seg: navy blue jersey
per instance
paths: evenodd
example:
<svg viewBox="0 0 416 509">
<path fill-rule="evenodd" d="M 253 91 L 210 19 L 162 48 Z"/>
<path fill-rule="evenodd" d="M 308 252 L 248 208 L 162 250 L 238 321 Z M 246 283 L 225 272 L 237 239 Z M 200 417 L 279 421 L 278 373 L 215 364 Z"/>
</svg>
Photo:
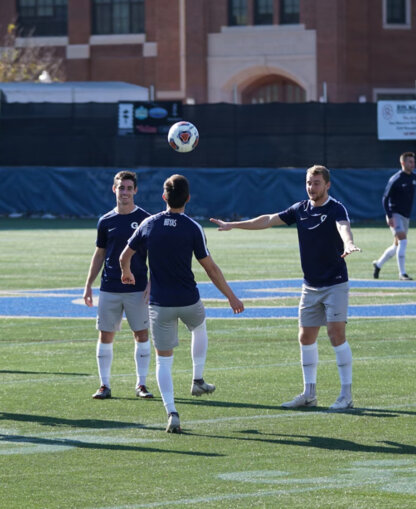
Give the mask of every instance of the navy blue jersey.
<svg viewBox="0 0 416 509">
<path fill-rule="evenodd" d="M 128 241 L 129 246 L 138 253 L 147 254 L 150 272 L 151 287 L 149 304 L 166 307 L 187 306 L 196 303 L 199 299 L 199 293 L 192 270 L 192 259 L 193 253 L 198 260 L 209 256 L 204 233 L 202 227 L 196 222 L 184 214 L 172 213 L 165 211 L 152 216 L 144 221 Z"/>
<path fill-rule="evenodd" d="M 133 256 L 131 264 L 132 273 L 134 274 L 136 283 L 135 285 L 126 285 L 121 282 L 121 271 L 119 261 L 119 257 L 132 234 L 139 226 L 150 214 L 137 206 L 134 211 L 128 214 L 120 214 L 114 209 L 101 217 L 98 222 L 96 246 L 106 250 L 104 266 L 102 273 L 100 290 L 110 292 L 122 293 L 142 291 L 146 288 L 147 282 L 147 272 L 146 259 L 138 253 Z"/>
<path fill-rule="evenodd" d="M 339 202 L 330 197 L 326 203 L 319 207 L 313 207 L 310 200 L 304 200 L 293 205 L 284 211 L 277 214 L 287 225 L 297 224 L 301 263 L 305 284 L 314 287 L 330 286 L 348 281 L 347 265 L 341 256 L 344 251 L 344 245 L 337 229 L 336 222 L 349 220 L 348 214 L 344 206 Z"/>
<path fill-rule="evenodd" d="M 392 217 L 393 213 L 397 213 L 407 218 L 410 218 L 415 191 L 416 181 L 416 175 L 413 171 L 410 175 L 401 169 L 393 175 L 389 180 L 387 184 L 384 192 L 382 201 L 384 209 L 388 217 Z"/>
</svg>

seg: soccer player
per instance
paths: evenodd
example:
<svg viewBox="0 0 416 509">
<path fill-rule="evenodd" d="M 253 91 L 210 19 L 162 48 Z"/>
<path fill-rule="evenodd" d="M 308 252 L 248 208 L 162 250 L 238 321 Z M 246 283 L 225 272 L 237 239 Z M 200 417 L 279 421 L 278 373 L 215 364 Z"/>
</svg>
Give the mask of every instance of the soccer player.
<svg viewBox="0 0 416 509">
<path fill-rule="evenodd" d="M 285 408 L 312 407 L 317 406 L 316 382 L 318 359 L 317 337 L 321 326 L 326 325 L 329 338 L 334 349 L 341 383 L 341 390 L 338 398 L 330 408 L 334 410 L 344 410 L 353 407 L 352 392 L 352 353 L 346 338 L 346 325 L 348 306 L 348 277 L 346 264 L 344 258 L 351 253 L 360 250 L 354 243 L 347 211 L 343 205 L 328 195 L 330 184 L 330 172 L 326 167 L 314 165 L 306 172 L 306 189 L 309 199 L 296 203 L 284 211 L 239 222 L 226 222 L 216 219 L 210 220 L 219 226 L 220 231 L 235 228 L 258 230 L 275 226 L 297 224 L 301 263 L 304 275 L 304 280 L 299 307 L 299 337 L 304 385 L 304 391 L 291 401 L 281 404 Z"/>
<path fill-rule="evenodd" d="M 101 217 L 98 222 L 96 248 L 92 258 L 85 286 L 83 297 L 86 305 L 90 308 L 93 304 L 92 285 L 104 264 L 101 279 L 97 318 L 97 328 L 99 332 L 96 354 L 101 387 L 91 396 L 95 399 L 111 398 L 110 374 L 113 357 L 113 343 L 116 331 L 120 330 L 124 311 L 135 340 L 134 356 L 136 367 L 137 382 L 135 391 L 138 398 L 150 398 L 154 396 L 147 390 L 146 383 L 151 351 L 148 335 L 148 308 L 146 291 L 147 283 L 147 268 L 145 259 L 137 255 L 132 260 L 132 270 L 135 276 L 135 284 L 131 286 L 122 285 L 119 257 L 128 240 L 143 220 L 151 215 L 135 204 L 134 199 L 137 192 L 137 175 L 130 171 L 120 171 L 114 176 L 113 191 L 116 197 L 116 207 Z"/>
<path fill-rule="evenodd" d="M 185 208 L 190 199 L 188 179 L 180 175 L 173 175 L 164 182 L 163 200 L 167 203 L 166 210 L 150 217 L 143 222 L 130 239 L 120 258 L 123 284 L 135 284 L 135 277 L 130 268 L 130 261 L 136 252 L 144 256 L 147 254 L 150 272 L 150 298 L 149 305 L 150 327 L 156 352 L 156 377 L 168 418 L 167 432 L 181 432 L 179 416 L 175 405 L 172 376 L 173 350 L 178 344 L 178 318 L 184 323 L 192 335 L 191 354 L 193 365 L 193 379 L 190 393 L 195 396 L 214 392 L 215 386 L 204 381 L 203 374 L 206 358 L 208 342 L 204 306 L 201 301 L 192 270 L 192 256 L 194 255 L 214 284 L 227 298 L 234 313 L 241 313 L 244 309 L 243 303 L 236 297 L 226 281 L 221 270 L 213 260 L 207 248 L 204 232 L 200 225 L 185 214 Z"/>
<path fill-rule="evenodd" d="M 415 164 L 415 154 L 412 152 L 404 152 L 400 157 L 401 170 L 397 172 L 389 179 L 385 189 L 382 202 L 386 215 L 386 221 L 392 232 L 394 239 L 393 244 L 387 248 L 378 260 L 373 261 L 373 278 L 378 279 L 381 268 L 387 261 L 395 255 L 399 271 L 399 279 L 404 280 L 413 280 L 407 273 L 405 267 L 405 257 L 407 245 L 407 235 L 414 196 L 416 183 Z"/>
</svg>

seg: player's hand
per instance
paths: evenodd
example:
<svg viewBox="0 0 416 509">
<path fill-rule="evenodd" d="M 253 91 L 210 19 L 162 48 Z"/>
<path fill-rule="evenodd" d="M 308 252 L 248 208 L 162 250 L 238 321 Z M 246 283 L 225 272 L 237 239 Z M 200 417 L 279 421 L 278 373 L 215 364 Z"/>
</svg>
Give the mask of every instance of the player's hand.
<svg viewBox="0 0 416 509">
<path fill-rule="evenodd" d="M 238 314 L 243 312 L 244 310 L 244 306 L 243 302 L 238 299 L 237 297 L 234 297 L 229 299 L 229 303 L 234 312 L 234 314 Z"/>
<path fill-rule="evenodd" d="M 134 285 L 135 283 L 135 279 L 134 275 L 130 272 L 122 272 L 121 279 L 122 283 L 125 284 L 129 284 Z"/>
<path fill-rule="evenodd" d="M 88 307 L 92 307 L 93 305 L 93 301 L 92 288 L 90 287 L 86 287 L 84 290 L 83 298 L 85 303 Z"/>
<path fill-rule="evenodd" d="M 388 226 L 394 228 L 395 226 L 394 218 L 392 217 L 390 217 L 386 216 L 386 221 Z"/>
<path fill-rule="evenodd" d="M 340 256 L 343 258 L 344 258 L 348 255 L 354 252 L 361 252 L 361 249 L 353 244 L 354 243 L 349 243 L 345 246 L 344 247 L 344 253 Z"/>
<path fill-rule="evenodd" d="M 227 231 L 232 229 L 232 228 L 229 223 L 226 222 L 218 219 L 210 218 L 210 222 L 211 222 L 215 224 L 219 227 L 218 230 L 221 231 Z"/>
</svg>

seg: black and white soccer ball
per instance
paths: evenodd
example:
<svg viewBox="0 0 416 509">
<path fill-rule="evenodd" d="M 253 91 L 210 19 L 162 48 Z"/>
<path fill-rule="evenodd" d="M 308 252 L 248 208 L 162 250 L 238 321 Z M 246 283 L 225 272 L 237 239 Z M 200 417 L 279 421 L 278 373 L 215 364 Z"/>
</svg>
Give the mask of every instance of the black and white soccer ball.
<svg viewBox="0 0 416 509">
<path fill-rule="evenodd" d="M 197 129 L 191 122 L 185 121 L 179 121 L 171 126 L 168 133 L 168 140 L 169 144 L 174 150 L 178 152 L 185 153 L 190 152 L 195 149 L 199 141 L 199 134 Z"/>
</svg>

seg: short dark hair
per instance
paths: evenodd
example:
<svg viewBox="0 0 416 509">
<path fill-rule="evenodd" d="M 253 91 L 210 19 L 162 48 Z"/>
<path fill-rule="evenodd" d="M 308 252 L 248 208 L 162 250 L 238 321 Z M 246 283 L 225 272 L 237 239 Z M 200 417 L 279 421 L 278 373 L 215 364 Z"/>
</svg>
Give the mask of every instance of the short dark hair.
<svg viewBox="0 0 416 509">
<path fill-rule="evenodd" d="M 400 162 L 404 162 L 407 158 L 411 157 L 415 158 L 415 153 L 413 152 L 405 152 L 400 155 Z"/>
<path fill-rule="evenodd" d="M 114 185 L 117 185 L 118 181 L 131 180 L 133 181 L 135 190 L 137 187 L 137 176 L 135 172 L 130 171 L 126 170 L 122 170 L 117 173 L 114 177 Z"/>
<path fill-rule="evenodd" d="M 174 174 L 167 179 L 164 183 L 164 194 L 169 207 L 174 208 L 179 208 L 183 207 L 186 203 L 189 197 L 189 183 L 187 179 L 183 176 L 178 174 Z"/>
<path fill-rule="evenodd" d="M 329 169 L 324 166 L 320 165 L 314 165 L 307 170 L 307 174 L 316 175 L 322 175 L 325 182 L 328 183 L 330 180 L 330 173 Z"/>
</svg>

